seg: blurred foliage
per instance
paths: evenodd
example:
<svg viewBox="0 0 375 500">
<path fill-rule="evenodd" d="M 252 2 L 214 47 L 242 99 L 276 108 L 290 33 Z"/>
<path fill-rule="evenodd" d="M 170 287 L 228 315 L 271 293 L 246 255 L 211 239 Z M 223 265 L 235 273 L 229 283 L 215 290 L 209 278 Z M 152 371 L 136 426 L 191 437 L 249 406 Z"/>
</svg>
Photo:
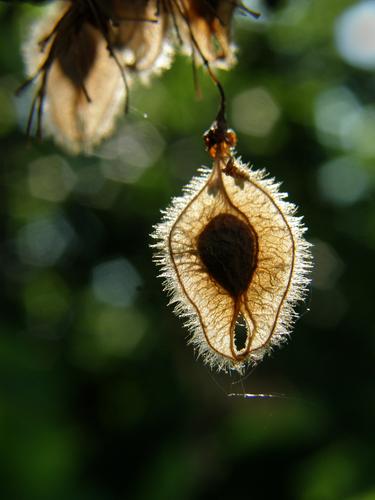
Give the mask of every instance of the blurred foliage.
<svg viewBox="0 0 375 500">
<path fill-rule="evenodd" d="M 17 2 L 0 4 L 0 139 L 1 143 L 0 196 L 1 218 L 0 263 L 1 297 L 0 342 L 0 497 L 13 500 L 222 499 L 228 497 L 312 500 L 375 500 L 374 282 L 375 218 L 375 79 L 373 71 L 352 67 L 342 59 L 334 42 L 338 16 L 356 1 L 289 0 L 256 3 L 263 16 L 258 22 L 237 15 L 238 66 L 229 74 L 219 74 L 228 95 L 230 124 L 239 132 L 239 154 L 281 181 L 305 217 L 316 260 L 312 290 L 289 344 L 267 359 L 243 381 L 210 373 L 186 345 L 181 322 L 173 316 L 152 263 L 149 234 L 160 212 L 202 164 L 209 164 L 201 136 L 214 118 L 218 104 L 217 93 L 204 71 L 200 71 L 203 99 L 195 97 L 189 61 L 179 57 L 170 71 L 147 87 L 132 89 L 130 114 L 122 119 L 117 134 L 89 157 L 70 157 L 49 141 L 28 144 L 24 131 L 31 93 L 15 98 L 13 93 L 24 77 L 20 48 L 32 20 L 42 8 Z M 286 399 L 254 400 L 227 398 L 227 392 L 286 393 Z"/>
</svg>

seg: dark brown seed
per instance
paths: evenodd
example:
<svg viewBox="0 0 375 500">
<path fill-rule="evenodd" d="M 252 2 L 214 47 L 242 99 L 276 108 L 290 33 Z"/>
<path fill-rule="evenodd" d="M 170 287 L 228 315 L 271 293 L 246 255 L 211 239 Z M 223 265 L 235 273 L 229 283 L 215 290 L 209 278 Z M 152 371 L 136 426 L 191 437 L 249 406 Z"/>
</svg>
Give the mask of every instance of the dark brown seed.
<svg viewBox="0 0 375 500">
<path fill-rule="evenodd" d="M 251 227 L 238 218 L 230 214 L 220 214 L 212 219 L 198 237 L 198 253 L 209 275 L 231 295 L 235 299 L 247 290 L 257 263 L 257 244 L 256 237 Z"/>
</svg>

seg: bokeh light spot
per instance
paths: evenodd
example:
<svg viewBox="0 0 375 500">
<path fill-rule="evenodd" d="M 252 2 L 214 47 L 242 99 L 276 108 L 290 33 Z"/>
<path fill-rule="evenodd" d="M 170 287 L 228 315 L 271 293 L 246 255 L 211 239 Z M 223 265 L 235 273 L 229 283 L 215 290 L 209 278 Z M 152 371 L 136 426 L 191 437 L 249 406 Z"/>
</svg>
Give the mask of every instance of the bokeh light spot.
<svg viewBox="0 0 375 500">
<path fill-rule="evenodd" d="M 349 142 L 360 156 L 370 158 L 375 158 L 375 143 L 374 139 L 375 135 L 375 106 L 368 106 L 352 117 L 348 124 L 350 128 L 350 134 L 347 134 Z"/>
<path fill-rule="evenodd" d="M 318 174 L 318 184 L 323 197 L 338 205 L 349 205 L 353 204 L 362 198 L 366 193 L 368 186 L 368 175 L 356 159 L 349 157 L 340 157 L 323 164 L 320 168 Z"/>
<path fill-rule="evenodd" d="M 370 69 L 375 68 L 375 0 L 367 0 L 369 1 L 360 2 L 344 11 L 342 15 L 338 18 L 335 27 L 335 40 L 337 49 L 342 58 L 348 63 L 356 67 L 364 69 Z"/>
<path fill-rule="evenodd" d="M 73 188 L 75 183 L 76 177 L 72 170 L 64 159 L 56 154 L 49 156 L 40 158 L 30 163 L 28 181 L 30 193 L 35 197 L 49 201 L 56 202 L 62 201 L 66 198 Z"/>
<path fill-rule="evenodd" d="M 92 288 L 95 298 L 101 302 L 117 307 L 124 307 L 130 305 L 136 297 L 137 289 L 141 284 L 141 279 L 138 273 L 126 258 L 119 258 L 100 264 L 94 268 L 92 275 Z"/>
<path fill-rule="evenodd" d="M 27 264 L 42 267 L 52 266 L 61 258 L 69 246 L 74 236 L 74 230 L 66 219 L 62 216 L 47 217 L 34 220 L 20 229 L 18 234 L 16 243 L 19 256 L 22 261 Z"/>
<path fill-rule="evenodd" d="M 347 149 L 351 149 L 352 145 L 352 140 L 351 140 L 353 125 L 362 109 L 354 94 L 347 88 L 343 87 L 338 87 L 330 88 L 320 93 L 315 100 L 314 114 L 315 124 L 320 142 L 325 145 Z"/>
<path fill-rule="evenodd" d="M 165 142 L 155 127 L 147 122 L 139 122 L 141 123 L 125 124 L 118 132 L 115 137 L 104 143 L 96 155 L 102 158 L 101 167 L 103 176 L 117 182 L 132 183 L 136 182 L 144 172 L 156 162 L 164 150 Z"/>
<path fill-rule="evenodd" d="M 109 308 L 103 308 L 97 313 L 94 329 L 98 348 L 106 355 L 123 355 L 133 350 L 141 340 L 145 332 L 147 326 L 147 322 L 145 316 L 133 308 L 127 308 L 124 310 Z"/>
<path fill-rule="evenodd" d="M 246 134 L 256 137 L 265 137 L 269 135 L 279 118 L 280 114 L 280 108 L 271 95 L 265 88 L 260 87 L 256 87 L 238 94 L 233 100 L 232 113 L 233 122 L 236 129 Z"/>
</svg>

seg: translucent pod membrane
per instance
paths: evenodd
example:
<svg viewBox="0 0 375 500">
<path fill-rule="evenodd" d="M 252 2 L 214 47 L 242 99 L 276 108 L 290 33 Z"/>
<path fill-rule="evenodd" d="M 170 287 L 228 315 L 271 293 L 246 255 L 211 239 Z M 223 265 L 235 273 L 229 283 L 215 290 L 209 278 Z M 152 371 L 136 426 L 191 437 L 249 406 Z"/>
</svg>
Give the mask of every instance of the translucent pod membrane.
<svg viewBox="0 0 375 500">
<path fill-rule="evenodd" d="M 286 339 L 295 318 L 294 307 L 303 297 L 309 281 L 307 275 L 311 265 L 310 246 L 303 237 L 305 229 L 300 218 L 294 216 L 296 207 L 285 200 L 286 195 L 279 192 L 279 185 L 272 180 L 265 178 L 265 172 L 250 169 L 238 160 L 231 157 L 230 170 L 223 159 L 215 160 L 213 170 L 202 169 L 200 175 L 191 181 L 182 197 L 175 198 L 151 236 L 157 239 L 155 261 L 161 268 L 166 290 L 171 294 L 171 303 L 175 304 L 175 313 L 187 319 L 186 324 L 191 333 L 191 341 L 204 361 L 212 367 L 222 371 L 236 370 L 242 373 L 247 365 L 259 362 L 272 346 L 279 345 Z"/>
<path fill-rule="evenodd" d="M 35 80 L 36 88 L 34 103 L 36 109 L 32 110 L 29 126 L 36 113 L 37 134 L 41 134 L 42 118 L 46 118 L 47 131 L 55 137 L 56 141 L 72 152 L 88 151 L 112 131 L 116 117 L 121 110 L 121 104 L 125 99 L 127 90 L 120 70 L 115 60 L 108 51 L 108 42 L 99 28 L 87 20 L 81 11 L 83 7 L 66 2 L 58 2 L 53 4 L 33 27 L 32 32 L 24 45 L 24 56 L 29 77 Z"/>
</svg>

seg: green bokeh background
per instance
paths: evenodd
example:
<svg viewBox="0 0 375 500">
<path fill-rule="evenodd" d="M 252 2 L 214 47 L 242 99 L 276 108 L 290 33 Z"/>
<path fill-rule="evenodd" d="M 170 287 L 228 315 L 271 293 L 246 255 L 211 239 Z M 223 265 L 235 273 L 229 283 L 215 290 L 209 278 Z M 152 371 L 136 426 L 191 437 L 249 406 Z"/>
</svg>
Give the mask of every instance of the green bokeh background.
<svg viewBox="0 0 375 500">
<path fill-rule="evenodd" d="M 257 3 L 264 20 L 256 22 L 236 16 L 235 37 L 239 46 L 237 67 L 229 73 L 219 73 L 228 97 L 229 119 L 239 136 L 238 151 L 242 158 L 266 169 L 280 181 L 305 218 L 316 261 L 312 287 L 289 344 L 263 361 L 245 380 L 211 373 L 186 344 L 186 332 L 168 307 L 152 259 L 149 234 L 161 211 L 209 158 L 203 148 L 202 133 L 212 122 L 218 106 L 217 92 L 203 70 L 200 74 L 203 97 L 199 101 L 194 92 L 190 62 L 179 56 L 171 69 L 147 87 L 133 86 L 130 114 L 121 120 L 116 135 L 89 157 L 68 155 L 50 141 L 28 144 L 23 131 L 31 93 L 16 99 L 13 93 L 24 77 L 20 48 L 32 20 L 40 15 L 40 7 L 18 2 L 0 3 L 0 295 L 0 496 L 8 500 L 222 499 L 227 498 L 322 500 L 375 500 L 374 282 L 375 216 L 375 73 L 353 68 L 341 59 L 334 45 L 334 24 L 344 9 L 356 3 L 348 0 L 289 1 Z M 288 397 L 269 400 L 228 398 L 228 392 L 283 393 Z"/>
</svg>

